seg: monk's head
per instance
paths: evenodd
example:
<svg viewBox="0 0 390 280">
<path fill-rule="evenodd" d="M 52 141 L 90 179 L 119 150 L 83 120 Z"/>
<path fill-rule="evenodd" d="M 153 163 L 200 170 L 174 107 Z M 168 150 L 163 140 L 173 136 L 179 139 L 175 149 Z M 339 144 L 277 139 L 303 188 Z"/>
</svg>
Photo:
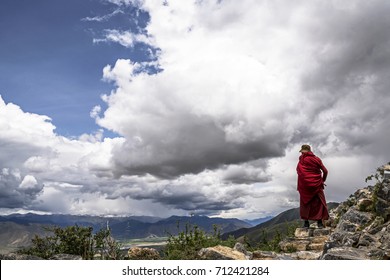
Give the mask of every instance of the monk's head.
<svg viewBox="0 0 390 280">
<path fill-rule="evenodd" d="M 301 146 L 301 150 L 299 152 L 303 153 L 307 152 L 311 152 L 311 148 L 310 145 L 305 144 Z"/>
</svg>

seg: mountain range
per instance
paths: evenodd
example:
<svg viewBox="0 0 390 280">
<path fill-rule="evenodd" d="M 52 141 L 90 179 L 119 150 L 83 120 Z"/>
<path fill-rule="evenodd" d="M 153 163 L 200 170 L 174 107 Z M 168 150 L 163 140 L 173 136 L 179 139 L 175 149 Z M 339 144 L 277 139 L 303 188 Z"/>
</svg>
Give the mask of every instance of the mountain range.
<svg viewBox="0 0 390 280">
<path fill-rule="evenodd" d="M 103 228 L 109 226 L 113 237 L 119 241 L 124 241 L 132 239 L 140 239 L 150 237 L 160 237 L 172 235 L 176 235 L 185 230 L 187 226 L 193 227 L 196 226 L 208 233 L 212 233 L 216 224 L 224 240 L 233 235 L 239 241 L 254 245 L 262 240 L 262 238 L 272 238 L 277 232 L 282 233 L 286 233 L 290 227 L 301 223 L 299 215 L 299 208 L 294 208 L 283 212 L 273 218 L 269 216 L 264 218 L 253 220 L 246 220 L 219 218 L 212 218 L 205 216 L 172 216 L 168 218 L 163 218 L 146 216 L 113 217 L 66 215 L 40 215 L 31 213 L 25 214 L 14 214 L 6 216 L 0 216 L 0 251 L 9 251 L 16 248 L 31 245 L 31 240 L 36 233 L 41 236 L 49 233 L 44 228 L 48 226 L 58 226 L 62 227 L 71 226 L 76 224 L 80 226 L 92 226 L 95 232 Z M 331 202 L 327 204 L 329 210 L 337 207 L 338 203 Z"/>
<path fill-rule="evenodd" d="M 193 227 L 196 226 L 208 233 L 214 232 L 214 225 L 216 225 L 222 234 L 242 228 L 247 228 L 253 226 L 249 223 L 238 219 L 212 218 L 205 216 L 172 216 L 168 218 L 163 218 L 146 216 L 112 217 L 64 215 L 40 215 L 29 213 L 27 214 L 14 214 L 6 216 L 0 216 L 0 251 L 9 251 L 10 249 L 28 246 L 36 233 L 41 236 L 49 233 L 44 228 L 50 226 L 58 226 L 62 227 L 71 226 L 76 224 L 80 226 L 92 226 L 95 232 L 108 226 L 110 227 L 112 236 L 119 241 L 123 241 L 131 239 L 146 238 L 152 236 L 162 237 L 163 236 L 176 235 L 180 232 L 185 230 L 187 226 Z"/>
</svg>

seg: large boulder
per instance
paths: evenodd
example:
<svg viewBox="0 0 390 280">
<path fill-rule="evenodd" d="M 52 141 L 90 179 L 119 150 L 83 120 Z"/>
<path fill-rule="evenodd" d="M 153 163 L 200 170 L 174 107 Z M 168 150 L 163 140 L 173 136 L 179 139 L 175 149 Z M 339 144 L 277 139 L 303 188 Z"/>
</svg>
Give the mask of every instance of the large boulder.
<svg viewBox="0 0 390 280">
<path fill-rule="evenodd" d="M 327 253 L 322 256 L 321 259 L 326 260 L 362 260 L 369 259 L 368 252 L 367 250 L 350 247 L 340 247 L 336 248 L 333 248 L 327 251 Z"/>
<path fill-rule="evenodd" d="M 205 248 L 201 249 L 198 254 L 201 259 L 208 260 L 245 260 L 250 259 L 244 253 L 225 246 L 218 245 L 214 247 Z"/>
<path fill-rule="evenodd" d="M 159 252 L 156 249 L 150 248 L 133 247 L 128 250 L 128 259 L 133 260 L 157 260 L 161 259 Z"/>
</svg>

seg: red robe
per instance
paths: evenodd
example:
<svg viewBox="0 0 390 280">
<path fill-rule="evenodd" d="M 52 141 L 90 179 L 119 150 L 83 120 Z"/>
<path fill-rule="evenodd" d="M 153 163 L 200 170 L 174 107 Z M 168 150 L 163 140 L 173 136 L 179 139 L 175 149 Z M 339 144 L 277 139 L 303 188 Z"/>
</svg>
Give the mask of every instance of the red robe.
<svg viewBox="0 0 390 280">
<path fill-rule="evenodd" d="M 328 171 L 320 159 L 311 152 L 305 152 L 299 157 L 299 161 L 297 166 L 298 180 L 297 188 L 300 194 L 300 215 L 303 220 L 325 220 L 329 218 L 324 192 L 324 183 L 327 177 Z"/>
</svg>

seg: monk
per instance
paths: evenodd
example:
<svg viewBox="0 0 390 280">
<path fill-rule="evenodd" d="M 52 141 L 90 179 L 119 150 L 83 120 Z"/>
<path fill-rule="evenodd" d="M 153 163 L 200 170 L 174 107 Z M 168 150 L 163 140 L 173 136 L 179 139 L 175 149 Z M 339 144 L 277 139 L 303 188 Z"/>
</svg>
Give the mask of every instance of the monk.
<svg viewBox="0 0 390 280">
<path fill-rule="evenodd" d="M 321 159 L 313 154 L 309 145 L 302 145 L 300 152 L 301 153 L 297 167 L 298 180 L 297 189 L 300 195 L 300 216 L 304 221 L 304 227 L 309 229 L 309 220 L 316 220 L 319 228 L 324 228 L 323 220 L 327 220 L 329 217 L 324 191 L 325 182 L 328 174 L 328 171 L 321 161 Z"/>
</svg>

